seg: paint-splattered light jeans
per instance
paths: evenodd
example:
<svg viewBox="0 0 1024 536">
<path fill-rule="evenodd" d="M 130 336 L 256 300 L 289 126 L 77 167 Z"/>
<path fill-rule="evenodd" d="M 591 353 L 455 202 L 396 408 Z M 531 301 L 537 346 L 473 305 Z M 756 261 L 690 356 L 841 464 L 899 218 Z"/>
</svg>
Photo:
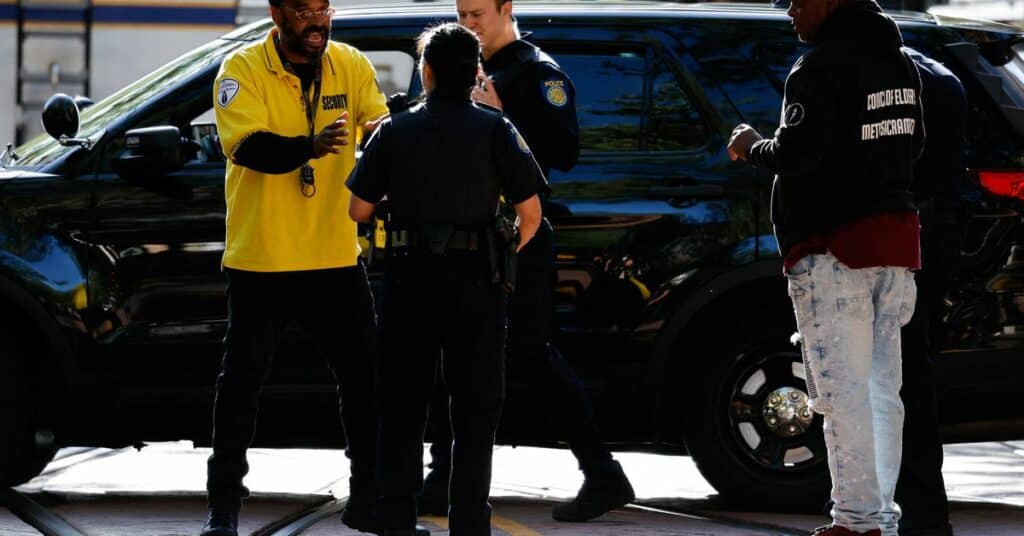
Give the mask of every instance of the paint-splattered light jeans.
<svg viewBox="0 0 1024 536">
<path fill-rule="evenodd" d="M 904 410 L 899 395 L 902 382 L 899 329 L 911 319 L 917 291 L 912 272 L 905 268 L 879 267 L 851 269 L 827 253 L 808 256 L 799 261 L 788 274 L 789 291 L 796 313 L 812 409 L 824 416 L 824 432 L 832 481 L 833 523 L 858 532 L 880 528 L 884 536 L 896 536 L 900 511 L 894 500 L 894 491 L 900 467 Z"/>
</svg>

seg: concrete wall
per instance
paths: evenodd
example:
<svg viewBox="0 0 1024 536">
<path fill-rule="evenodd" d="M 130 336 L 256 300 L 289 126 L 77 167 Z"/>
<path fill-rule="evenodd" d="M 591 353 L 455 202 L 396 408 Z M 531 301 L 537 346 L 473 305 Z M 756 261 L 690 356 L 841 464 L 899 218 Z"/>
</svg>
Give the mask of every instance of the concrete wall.
<svg viewBox="0 0 1024 536">
<path fill-rule="evenodd" d="M 93 46 L 91 53 L 92 79 L 91 97 L 95 99 L 106 97 L 171 60 L 226 33 L 231 28 L 173 28 L 167 27 L 145 28 L 117 25 L 97 25 L 94 31 Z"/>
<path fill-rule="evenodd" d="M 15 0 L 0 0 L 0 52 L 0 96 L 0 152 L 10 142 L 14 141 L 16 117 L 20 115 L 16 107 L 16 47 L 17 43 L 15 22 L 13 16 L 15 4 Z"/>
</svg>

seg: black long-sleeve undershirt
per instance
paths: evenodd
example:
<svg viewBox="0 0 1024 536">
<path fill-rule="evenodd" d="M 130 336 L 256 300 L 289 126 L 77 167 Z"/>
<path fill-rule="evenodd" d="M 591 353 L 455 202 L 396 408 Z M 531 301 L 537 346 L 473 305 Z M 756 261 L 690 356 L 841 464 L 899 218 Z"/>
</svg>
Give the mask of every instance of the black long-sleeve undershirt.
<svg viewBox="0 0 1024 536">
<path fill-rule="evenodd" d="M 312 142 L 309 136 L 286 137 L 267 132 L 256 132 L 245 139 L 236 151 L 233 157 L 234 163 L 262 173 L 273 174 L 281 174 L 296 170 L 304 163 L 313 157 Z"/>
<path fill-rule="evenodd" d="M 313 157 L 312 142 L 309 136 L 286 137 L 267 132 L 256 132 L 245 139 L 236 151 L 233 158 L 234 163 L 266 174 L 284 174 L 295 170 Z M 315 77 L 315 67 L 310 64 L 289 64 L 301 81 L 304 94 L 310 91 Z M 283 56 L 281 61 L 288 61 Z"/>
</svg>

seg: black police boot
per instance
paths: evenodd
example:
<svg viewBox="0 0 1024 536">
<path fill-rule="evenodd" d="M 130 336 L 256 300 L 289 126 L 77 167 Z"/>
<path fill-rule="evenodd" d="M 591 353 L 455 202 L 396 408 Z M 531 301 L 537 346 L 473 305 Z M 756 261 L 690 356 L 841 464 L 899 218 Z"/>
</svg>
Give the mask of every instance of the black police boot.
<svg viewBox="0 0 1024 536">
<path fill-rule="evenodd" d="M 422 515 L 431 515 L 444 517 L 448 515 L 449 501 L 449 481 L 450 469 L 433 468 L 427 475 L 424 480 L 423 487 L 420 494 L 417 498 L 418 502 L 418 513 Z"/>
<path fill-rule="evenodd" d="M 581 522 L 593 519 L 615 509 L 623 506 L 635 500 L 634 490 L 619 463 L 613 461 L 611 466 L 606 470 L 589 475 L 585 475 L 584 483 L 574 500 L 557 506 L 553 509 L 553 518 L 558 521 L 569 522 Z"/>
<path fill-rule="evenodd" d="M 372 493 L 368 494 L 353 492 L 349 498 L 341 515 L 342 522 L 348 527 L 361 532 L 376 534 L 381 532 L 379 523 L 374 514 L 374 507 L 375 499 Z"/>
<path fill-rule="evenodd" d="M 381 524 L 377 518 L 374 511 L 375 501 L 374 494 L 365 490 L 352 492 L 341 515 L 342 522 L 348 527 L 361 532 L 380 535 L 401 534 L 405 533 L 381 528 Z M 407 534 L 418 536 L 430 536 L 430 531 L 418 524 L 413 531 Z M 354 490 L 358 488 L 349 488 Z"/>
<path fill-rule="evenodd" d="M 215 509 L 210 509 L 207 520 L 204 525 L 200 536 L 237 536 L 238 518 L 238 511 Z"/>
</svg>

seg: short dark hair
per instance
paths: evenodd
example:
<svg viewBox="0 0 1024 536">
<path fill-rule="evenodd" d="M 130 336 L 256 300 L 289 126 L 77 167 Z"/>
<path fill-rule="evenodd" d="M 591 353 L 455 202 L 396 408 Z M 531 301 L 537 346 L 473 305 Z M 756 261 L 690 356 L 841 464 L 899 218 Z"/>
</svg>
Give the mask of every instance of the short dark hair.
<svg viewBox="0 0 1024 536">
<path fill-rule="evenodd" d="M 429 64 L 434 74 L 435 83 L 438 88 L 453 90 L 469 90 L 475 83 L 478 67 L 480 51 L 479 39 L 472 31 L 456 23 L 448 22 L 428 28 L 417 38 L 417 50 L 423 61 Z"/>
</svg>

